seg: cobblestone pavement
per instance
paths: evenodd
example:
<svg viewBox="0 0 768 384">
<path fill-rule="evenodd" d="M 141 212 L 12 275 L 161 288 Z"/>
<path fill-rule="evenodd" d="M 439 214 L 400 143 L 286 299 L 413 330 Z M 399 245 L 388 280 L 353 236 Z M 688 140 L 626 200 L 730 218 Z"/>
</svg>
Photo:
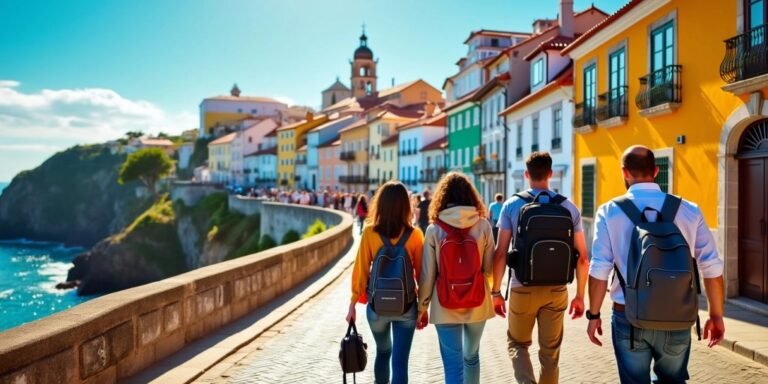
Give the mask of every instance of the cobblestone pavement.
<svg viewBox="0 0 768 384">
<path fill-rule="evenodd" d="M 338 359 L 339 342 L 346 330 L 345 319 L 351 270 L 347 269 L 342 276 L 319 295 L 303 305 L 299 309 L 248 345 L 207 372 L 195 382 L 202 383 L 325 383 L 342 382 Z M 618 383 L 610 338 L 610 321 L 604 321 L 603 347 L 593 346 L 586 337 L 586 322 L 584 318 L 575 321 L 567 318 L 565 322 L 565 337 L 561 353 L 560 372 L 561 383 Z M 689 368 L 692 383 L 768 383 L 768 368 L 720 347 L 709 349 L 695 338 Z M 509 383 L 514 381 L 512 368 L 506 350 L 506 319 L 494 318 L 487 323 L 481 345 L 481 383 Z M 415 334 L 410 360 L 409 373 L 411 383 L 443 383 L 443 375 L 435 328 L 431 325 Z M 375 352 L 375 345 L 365 320 L 365 311 L 363 305 L 358 305 L 358 327 L 369 346 L 369 362 L 366 372 L 356 375 L 359 383 L 373 383 L 372 369 Z M 538 372 L 536 340 L 534 335 L 534 346 L 531 351 L 535 367 Z M 610 314 L 607 302 L 601 313 Z"/>
</svg>

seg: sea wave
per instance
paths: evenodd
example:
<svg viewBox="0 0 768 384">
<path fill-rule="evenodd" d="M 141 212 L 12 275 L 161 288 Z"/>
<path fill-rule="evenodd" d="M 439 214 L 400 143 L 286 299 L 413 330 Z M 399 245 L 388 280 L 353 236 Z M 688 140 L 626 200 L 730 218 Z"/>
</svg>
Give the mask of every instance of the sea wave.
<svg viewBox="0 0 768 384">
<path fill-rule="evenodd" d="M 5 289 L 7 290 L 0 291 L 0 299 L 5 299 L 10 297 L 15 291 L 14 289 Z"/>
<path fill-rule="evenodd" d="M 19 246 L 33 246 L 50 247 L 53 251 L 62 252 L 73 252 L 85 250 L 85 248 L 78 246 L 68 246 L 63 243 L 59 242 L 42 241 L 36 240 L 31 240 L 24 238 L 17 239 L 10 239 L 0 240 L 0 245 Z"/>
</svg>

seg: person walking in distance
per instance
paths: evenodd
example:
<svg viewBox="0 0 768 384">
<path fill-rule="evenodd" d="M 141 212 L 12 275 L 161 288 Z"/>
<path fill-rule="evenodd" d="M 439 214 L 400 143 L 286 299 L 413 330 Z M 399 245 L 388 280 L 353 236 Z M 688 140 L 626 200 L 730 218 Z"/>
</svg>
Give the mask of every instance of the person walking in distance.
<svg viewBox="0 0 768 384">
<path fill-rule="evenodd" d="M 429 225 L 429 214 L 431 199 L 431 195 L 429 190 L 425 190 L 422 194 L 422 200 L 418 203 L 416 211 L 418 220 L 418 225 L 422 231 L 422 232 L 426 233 L 427 226 Z"/>
<path fill-rule="evenodd" d="M 430 321 L 436 326 L 445 376 L 445 384 L 478 384 L 480 380 L 479 350 L 481 337 L 486 321 L 494 317 L 488 280 L 492 277 L 493 243 L 491 227 L 485 217 L 485 208 L 478 193 L 467 177 L 459 173 L 450 173 L 441 179 L 436 188 L 435 198 L 429 208 L 429 218 L 433 223 L 427 227 L 424 247 L 422 273 L 419 283 L 419 321 L 417 326 L 420 330 Z"/>
<path fill-rule="evenodd" d="M 503 194 L 497 193 L 494 198 L 494 202 L 490 204 L 488 214 L 488 218 L 491 222 L 492 226 L 494 241 L 497 241 L 498 235 L 498 222 L 500 217 L 501 211 L 503 204 Z"/>
<path fill-rule="evenodd" d="M 368 201 L 366 195 L 362 192 L 357 199 L 357 205 L 355 209 L 356 215 L 358 219 L 359 225 L 360 234 L 362 234 L 363 227 L 368 214 Z"/>
<path fill-rule="evenodd" d="M 569 314 L 575 319 L 583 316 L 588 267 L 588 258 L 580 213 L 574 204 L 562 196 L 550 190 L 549 181 L 552 176 L 552 160 L 548 152 L 534 152 L 527 158 L 525 175 L 530 185 L 530 189 L 516 194 L 504 203 L 498 223 L 499 230 L 494 259 L 493 302 L 495 312 L 502 317 L 508 316 L 508 350 L 517 382 L 550 384 L 559 382 L 559 357 L 563 334 L 564 313 L 568 305 L 567 285 L 575 277 L 577 281 L 576 294 L 570 304 Z M 541 366 L 538 382 L 535 376 L 528 351 L 531 344 L 534 325 L 538 325 L 539 359 Z M 515 273 L 510 275 L 508 291 L 509 297 L 509 309 L 507 313 L 500 289 L 505 269 L 505 259 L 508 268 L 514 268 Z M 508 253 L 511 240 L 514 245 L 513 253 Z"/>
<path fill-rule="evenodd" d="M 597 346 L 603 345 L 596 335 L 602 335 L 601 307 L 608 288 L 610 273 L 615 272 L 609 293 L 613 302 L 612 325 L 612 339 L 621 383 L 651 383 L 651 366 L 656 381 L 664 383 L 684 383 L 689 377 L 687 369 L 691 342 L 691 327 L 695 324 L 699 333 L 698 312 L 699 274 L 703 277 L 708 305 L 709 317 L 704 327 L 703 337 L 709 340 L 708 347 L 716 346 L 723 338 L 725 330 L 723 319 L 724 296 L 723 263 L 717 253 L 715 242 L 699 208 L 695 204 L 663 192 L 654 181 L 658 173 L 654 153 L 646 147 L 634 146 L 627 149 L 622 156 L 622 172 L 627 193 L 600 206 L 595 215 L 595 231 L 589 275 L 588 337 Z"/>
<path fill-rule="evenodd" d="M 389 181 L 379 188 L 374 196 L 353 269 L 350 302 L 346 319 L 348 323 L 356 321 L 356 303 L 367 303 L 367 319 L 376 344 L 376 356 L 374 366 L 375 383 L 388 383 L 401 384 L 408 382 L 408 363 L 411 346 L 416 327 L 417 307 L 416 282 L 420 276 L 424 238 L 422 232 L 411 225 L 411 208 L 407 188 L 399 182 Z"/>
</svg>

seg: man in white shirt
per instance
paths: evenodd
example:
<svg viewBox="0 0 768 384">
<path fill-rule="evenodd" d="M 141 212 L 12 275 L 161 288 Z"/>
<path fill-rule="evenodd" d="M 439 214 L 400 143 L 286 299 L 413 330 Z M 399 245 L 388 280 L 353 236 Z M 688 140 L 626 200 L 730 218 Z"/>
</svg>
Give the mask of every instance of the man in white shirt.
<svg viewBox="0 0 768 384">
<path fill-rule="evenodd" d="M 665 331 L 632 328 L 624 312 L 624 296 L 618 277 L 611 282 L 610 292 L 613 302 L 612 337 L 621 383 L 649 383 L 651 379 L 651 363 L 653 359 L 653 372 L 660 383 L 683 383 L 689 378 L 687 368 L 691 342 L 691 330 Z M 595 232 L 591 255 L 589 284 L 588 337 L 597 346 L 603 345 L 594 333 L 602 335 L 601 321 L 599 312 L 607 290 L 609 277 L 615 266 L 623 277 L 627 275 L 627 262 L 634 225 L 615 201 L 610 201 L 599 207 L 595 217 Z M 674 222 L 691 248 L 705 285 L 709 311 L 709 317 L 704 328 L 704 339 L 709 338 L 709 348 L 722 341 L 724 335 L 723 310 L 724 303 L 723 264 L 717 253 L 715 242 L 699 208 L 693 203 L 683 200 L 674 218 Z M 626 196 L 642 213 L 648 208 L 661 212 L 666 195 L 654 181 L 658 173 L 653 152 L 644 146 L 633 146 L 626 150 L 622 158 L 622 173 L 628 190 Z M 645 217 L 650 221 L 656 221 L 652 210 Z M 634 336 L 631 344 L 630 335 Z"/>
</svg>

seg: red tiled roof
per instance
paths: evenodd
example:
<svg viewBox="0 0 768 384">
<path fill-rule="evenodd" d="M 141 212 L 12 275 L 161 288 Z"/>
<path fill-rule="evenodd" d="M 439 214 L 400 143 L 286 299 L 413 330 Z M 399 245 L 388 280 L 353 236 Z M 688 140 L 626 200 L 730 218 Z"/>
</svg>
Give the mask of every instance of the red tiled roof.
<svg viewBox="0 0 768 384">
<path fill-rule="evenodd" d="M 446 125 L 447 116 L 444 111 L 435 115 L 431 116 L 422 118 L 404 125 L 399 128 L 400 131 L 411 128 L 425 126 L 440 126 L 445 127 Z"/>
<path fill-rule="evenodd" d="M 339 129 L 339 133 L 350 131 L 354 129 L 359 128 L 368 124 L 370 122 L 365 119 L 362 119 L 356 122 L 355 122 L 340 130 Z M 378 118 L 379 117 L 375 118 L 378 119 Z"/>
<path fill-rule="evenodd" d="M 564 55 L 571 51 L 576 47 L 582 44 L 600 31 L 619 19 L 633 9 L 638 5 L 644 1 L 642 0 L 631 0 L 613 14 L 604 19 L 578 38 L 571 44 L 566 47 L 561 51 L 561 55 Z"/>
<path fill-rule="evenodd" d="M 482 88 L 478 88 L 478 89 L 468 94 L 457 100 L 453 103 L 449 105 L 448 104 L 444 110 L 446 111 L 446 112 L 459 106 L 469 101 L 474 101 L 476 95 L 480 90 Z"/>
<path fill-rule="evenodd" d="M 539 44 L 539 46 L 526 56 L 525 55 L 524 60 L 528 61 L 532 59 L 540 53 L 549 50 L 561 50 L 566 47 L 576 39 L 559 35 L 551 38 Z"/>
<path fill-rule="evenodd" d="M 505 73 L 500 74 L 495 77 L 489 81 L 479 89 L 477 90 L 476 97 L 477 101 L 481 99 L 491 91 L 497 87 L 505 84 L 511 77 L 509 73 L 505 71 Z"/>
<path fill-rule="evenodd" d="M 438 150 L 447 148 L 448 142 L 448 138 L 449 137 L 445 136 L 425 146 L 421 149 L 422 152 L 427 151 L 434 150 Z"/>
<path fill-rule="evenodd" d="M 382 141 L 382 146 L 387 145 L 394 144 L 398 142 L 399 134 L 398 135 L 397 133 L 392 135 L 386 139 Z"/>
<path fill-rule="evenodd" d="M 572 62 L 558 74 L 556 78 L 543 87 L 521 99 L 514 104 L 499 112 L 498 115 L 504 115 L 515 111 L 541 98 L 549 93 L 549 92 L 562 86 L 568 86 L 573 85 L 573 77 Z"/>
<path fill-rule="evenodd" d="M 208 144 L 210 145 L 216 145 L 230 143 L 234 140 L 236 136 L 235 132 L 228 134 L 217 139 Z"/>
<path fill-rule="evenodd" d="M 478 30 L 470 32 L 469 37 L 464 41 L 464 45 L 475 36 L 479 34 L 487 35 L 492 36 L 511 37 L 518 36 L 529 36 L 532 34 L 529 32 L 520 32 L 506 31 L 483 29 Z"/>
</svg>

